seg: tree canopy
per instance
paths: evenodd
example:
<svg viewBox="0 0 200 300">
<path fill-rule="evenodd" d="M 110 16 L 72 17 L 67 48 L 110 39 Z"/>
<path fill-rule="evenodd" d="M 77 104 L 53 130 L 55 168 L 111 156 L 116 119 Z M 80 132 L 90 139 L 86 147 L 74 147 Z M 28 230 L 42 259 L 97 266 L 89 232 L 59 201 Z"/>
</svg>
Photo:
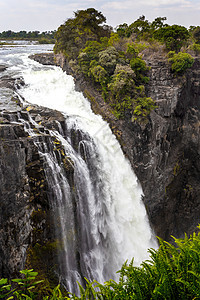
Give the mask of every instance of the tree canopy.
<svg viewBox="0 0 200 300">
<path fill-rule="evenodd" d="M 187 29 L 183 26 L 177 25 L 168 26 L 170 25 L 159 28 L 154 34 L 155 38 L 161 41 L 165 42 L 167 49 L 178 52 L 181 48 L 187 41 L 188 40 L 190 35 Z"/>
<path fill-rule="evenodd" d="M 36 31 L 30 31 L 28 32 L 24 30 L 18 31 L 20 32 L 16 32 L 9 30 L 8 31 L 4 31 L 0 33 L 0 38 L 5 39 L 38 39 L 45 38 L 51 40 L 53 40 L 55 36 L 55 32 L 57 31 L 47 31 L 40 33 L 42 32 Z"/>
<path fill-rule="evenodd" d="M 75 17 L 69 19 L 62 25 L 58 29 L 56 35 L 56 39 L 55 52 L 61 51 L 65 53 L 67 57 L 71 58 L 75 58 L 78 54 L 79 50 L 85 46 L 87 41 L 95 40 L 93 41 L 99 41 L 101 37 L 105 36 L 109 36 L 112 28 L 108 26 L 102 26 L 106 21 L 106 19 L 102 13 L 97 11 L 93 8 L 89 8 L 85 10 L 79 10 L 74 13 Z"/>
</svg>

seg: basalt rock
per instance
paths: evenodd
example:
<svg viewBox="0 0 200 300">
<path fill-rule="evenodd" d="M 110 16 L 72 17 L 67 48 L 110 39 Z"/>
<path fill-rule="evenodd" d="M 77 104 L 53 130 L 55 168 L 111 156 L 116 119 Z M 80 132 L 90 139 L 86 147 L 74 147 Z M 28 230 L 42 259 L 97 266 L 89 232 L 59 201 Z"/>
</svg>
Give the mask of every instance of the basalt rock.
<svg viewBox="0 0 200 300">
<path fill-rule="evenodd" d="M 0 72 L 2 72 L 6 70 L 7 68 L 8 67 L 4 65 L 0 65 Z"/>
<path fill-rule="evenodd" d="M 45 162 L 42 156 L 39 152 L 38 144 L 45 145 L 50 151 L 54 144 L 54 138 L 50 135 L 49 130 L 58 130 L 58 126 L 64 126 L 64 118 L 62 114 L 56 111 L 36 106 L 22 105 L 18 98 L 17 110 L 12 112 L 4 110 L 0 112 L 0 208 L 0 277 L 8 278 L 12 277 L 19 276 L 19 271 L 25 267 L 34 269 L 42 274 L 42 280 L 48 281 L 53 280 L 56 285 L 56 277 L 55 272 L 58 262 L 58 258 L 55 251 L 57 238 L 55 235 L 55 228 L 53 220 L 55 213 L 49 201 L 51 191 L 48 186 L 44 170 L 45 166 Z M 66 174 L 73 185 L 73 165 L 68 163 L 67 160 L 61 163 L 66 166 Z M 31 136 L 26 129 L 28 125 L 36 134 Z M 58 152 L 62 150 L 59 144 Z"/>
<path fill-rule="evenodd" d="M 151 112 L 147 122 L 143 124 L 135 122 L 131 122 L 128 117 L 123 120 L 118 120 L 114 117 L 108 104 L 104 102 L 100 94 L 92 83 L 87 81 L 81 76 L 74 73 L 65 57 L 61 55 L 56 55 L 54 59 L 54 63 L 62 67 L 64 71 L 74 76 L 77 90 L 82 91 L 91 103 L 92 108 L 95 113 L 102 115 L 104 119 L 110 123 L 111 128 L 118 139 L 126 156 L 129 160 L 142 186 L 144 194 L 143 200 L 145 204 L 149 217 L 150 222 L 155 233 L 166 240 L 170 240 L 172 235 L 176 237 L 183 237 L 185 232 L 189 234 L 196 229 L 196 227 L 200 221 L 200 187 L 199 183 L 200 173 L 200 75 L 200 60 L 196 57 L 193 67 L 181 76 L 176 76 L 170 71 L 170 67 L 167 61 L 163 56 L 147 59 L 147 63 L 151 68 L 149 72 L 150 81 L 146 87 L 147 96 L 152 97 L 156 102 L 157 108 Z M 45 61 L 45 54 L 43 59 L 37 55 L 33 58 L 42 63 Z"/>
</svg>

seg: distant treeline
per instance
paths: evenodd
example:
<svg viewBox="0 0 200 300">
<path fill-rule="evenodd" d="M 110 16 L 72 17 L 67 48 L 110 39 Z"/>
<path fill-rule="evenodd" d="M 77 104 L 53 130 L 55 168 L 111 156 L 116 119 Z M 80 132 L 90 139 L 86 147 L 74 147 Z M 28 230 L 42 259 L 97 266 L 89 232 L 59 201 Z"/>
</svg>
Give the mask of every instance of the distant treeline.
<svg viewBox="0 0 200 300">
<path fill-rule="evenodd" d="M 3 39 L 41 39 L 54 40 L 55 35 L 56 31 L 46 31 L 41 33 L 40 31 L 28 31 L 30 32 L 24 31 L 14 32 L 10 30 L 6 31 L 4 31 L 0 33 L 0 38 Z"/>
</svg>

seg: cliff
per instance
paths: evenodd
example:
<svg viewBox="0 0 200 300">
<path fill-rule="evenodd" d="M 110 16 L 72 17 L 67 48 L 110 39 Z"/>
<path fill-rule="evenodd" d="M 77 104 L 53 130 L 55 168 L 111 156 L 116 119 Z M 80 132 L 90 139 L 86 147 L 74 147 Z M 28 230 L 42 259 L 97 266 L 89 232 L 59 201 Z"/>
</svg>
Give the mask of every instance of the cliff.
<svg viewBox="0 0 200 300">
<path fill-rule="evenodd" d="M 54 220 L 55 214 L 55 210 L 52 206 L 49 200 L 52 192 L 48 185 L 45 174 L 45 162 L 39 151 L 37 144 L 41 145 L 45 144 L 49 151 L 53 151 L 59 158 L 61 150 L 61 145 L 49 134 L 49 129 L 57 128 L 58 124 L 63 125 L 64 118 L 61 113 L 41 107 L 24 105 L 23 106 L 17 97 L 13 97 L 7 105 L 7 109 L 5 109 L 5 104 L 0 106 L 0 198 L 0 277 L 8 278 L 12 277 L 19 276 L 19 270 L 24 268 L 33 269 L 40 272 L 38 279 L 44 280 L 44 286 L 47 291 L 53 283 L 53 287 L 58 281 L 54 271 L 58 269 L 58 258 L 59 238 L 55 232 Z M 17 81 L 23 84 L 21 79 L 14 80 L 8 77 L 0 80 L 1 87 L 8 87 L 13 90 Z M 59 162 L 66 167 L 65 171 L 69 179 L 72 178 L 73 171 L 66 162 Z M 30 128 L 36 133 L 31 137 L 25 128 Z M 34 122 L 31 124 L 31 119 L 39 124 L 34 126 Z"/>
<path fill-rule="evenodd" d="M 126 156 L 129 160 L 142 186 L 144 194 L 143 200 L 147 210 L 152 227 L 157 235 L 169 241 L 171 236 L 182 237 L 186 231 L 188 234 L 195 230 L 199 222 L 200 204 L 200 188 L 199 184 L 200 172 L 200 140 L 199 136 L 200 114 L 200 62 L 197 57 L 193 66 L 182 76 L 177 77 L 171 73 L 167 60 L 163 56 L 157 57 L 146 58 L 147 64 L 151 67 L 149 73 L 150 80 L 146 88 L 147 96 L 151 97 L 156 100 L 157 108 L 151 112 L 147 122 L 142 124 L 136 122 L 131 122 L 129 118 L 122 120 L 116 119 L 112 113 L 109 105 L 105 103 L 100 94 L 94 85 L 86 80 L 81 76 L 74 73 L 67 61 L 62 55 L 56 55 L 54 59 L 49 55 L 37 55 L 33 58 L 45 64 L 45 57 L 49 61 L 53 61 L 69 74 L 73 75 L 75 79 L 76 89 L 83 92 L 86 97 L 88 98 L 95 113 L 100 114 L 110 123 L 111 128 L 118 139 Z"/>
</svg>

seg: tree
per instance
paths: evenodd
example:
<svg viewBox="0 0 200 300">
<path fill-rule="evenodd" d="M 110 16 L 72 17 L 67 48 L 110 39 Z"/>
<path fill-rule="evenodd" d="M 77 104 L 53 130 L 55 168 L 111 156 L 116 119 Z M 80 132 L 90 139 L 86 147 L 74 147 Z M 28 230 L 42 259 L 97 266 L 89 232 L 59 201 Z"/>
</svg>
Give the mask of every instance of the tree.
<svg viewBox="0 0 200 300">
<path fill-rule="evenodd" d="M 155 30 L 159 29 L 160 28 L 168 26 L 167 24 L 164 24 L 164 20 L 165 21 L 168 19 L 165 17 L 157 17 L 151 24 L 152 29 Z"/>
<path fill-rule="evenodd" d="M 79 10 L 76 12 L 75 13 L 75 24 L 83 27 L 88 28 L 94 31 L 98 31 L 100 25 L 106 22 L 106 19 L 104 15 L 100 12 L 93 8 L 89 8 L 86 10 Z"/>
<path fill-rule="evenodd" d="M 86 10 L 79 10 L 74 13 L 76 17 L 68 19 L 63 25 L 61 25 L 58 29 L 56 33 L 56 42 L 54 50 L 56 53 L 61 51 L 69 58 L 76 58 L 80 50 L 84 48 L 88 40 L 89 41 L 100 41 L 100 38 L 104 36 L 109 36 L 111 28 L 109 26 L 105 26 L 101 25 L 106 21 L 106 19 L 101 12 L 99 12 L 93 8 L 90 8 Z"/>
<path fill-rule="evenodd" d="M 123 23 L 125 24 L 121 24 L 117 26 L 116 31 L 117 29 L 117 34 L 121 37 L 127 37 L 127 33 L 129 26 L 128 27 L 127 23 Z"/>
<path fill-rule="evenodd" d="M 193 34 L 193 36 L 197 44 L 200 44 L 200 26 L 198 26 L 194 29 Z"/>
<path fill-rule="evenodd" d="M 145 32 L 149 32 L 150 28 L 150 24 L 148 20 L 145 20 L 145 16 L 143 16 L 145 15 L 141 16 L 134 22 L 129 26 L 128 30 L 129 34 L 128 34 L 129 36 L 134 33 L 135 33 L 137 37 L 138 37 L 142 36 Z"/>
<path fill-rule="evenodd" d="M 183 26 L 177 25 L 168 26 L 169 26 L 159 28 L 159 29 L 155 31 L 154 36 L 156 39 L 165 43 L 167 49 L 173 51 L 179 52 L 181 48 L 186 42 L 189 38 L 190 35 L 188 30 Z"/>
<path fill-rule="evenodd" d="M 105 69 L 110 75 L 113 74 L 114 71 L 116 66 L 118 57 L 118 53 L 115 47 L 110 46 L 105 50 L 101 51 L 99 54 L 99 62 L 101 66 L 105 68 Z"/>
</svg>

